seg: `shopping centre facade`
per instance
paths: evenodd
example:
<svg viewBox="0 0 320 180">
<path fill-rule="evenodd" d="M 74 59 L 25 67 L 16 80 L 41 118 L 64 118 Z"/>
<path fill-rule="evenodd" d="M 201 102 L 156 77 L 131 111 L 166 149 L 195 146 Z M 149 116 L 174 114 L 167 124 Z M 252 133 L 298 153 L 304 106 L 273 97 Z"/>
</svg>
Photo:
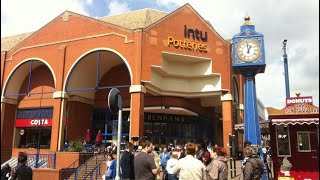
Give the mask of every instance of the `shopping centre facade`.
<svg viewBox="0 0 320 180">
<path fill-rule="evenodd" d="M 115 87 L 121 91 L 123 102 L 123 130 L 124 140 L 131 141 L 132 137 L 150 137 L 154 144 L 161 146 L 171 143 L 183 144 L 189 141 L 199 142 L 206 141 L 228 147 L 230 134 L 235 134 L 234 125 L 243 122 L 243 76 L 233 74 L 232 67 L 231 42 L 220 36 L 208 21 L 203 18 L 189 3 L 172 12 L 168 13 L 147 9 L 97 19 L 66 11 L 35 32 L 1 38 L 1 152 L 9 151 L 13 157 L 20 151 L 33 151 L 40 137 L 41 152 L 44 153 L 62 150 L 64 142 L 84 138 L 87 129 L 91 129 L 92 141 L 98 130 L 102 130 L 105 142 L 109 143 L 115 140 L 117 119 L 108 109 L 107 98 L 110 89 Z M 239 135 L 238 147 L 241 148 L 242 140 Z"/>
</svg>

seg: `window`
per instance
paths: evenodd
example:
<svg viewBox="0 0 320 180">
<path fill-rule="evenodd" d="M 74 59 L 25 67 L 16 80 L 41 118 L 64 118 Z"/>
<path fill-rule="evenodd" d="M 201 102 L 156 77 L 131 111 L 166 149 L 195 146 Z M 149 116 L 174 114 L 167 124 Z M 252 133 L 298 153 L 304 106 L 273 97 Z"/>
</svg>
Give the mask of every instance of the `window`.
<svg viewBox="0 0 320 180">
<path fill-rule="evenodd" d="M 42 118 L 52 118 L 53 114 L 53 108 L 39 108 L 37 109 L 19 109 L 17 113 L 17 119 L 25 119 Z"/>
<path fill-rule="evenodd" d="M 278 155 L 280 157 L 287 156 L 291 156 L 290 140 L 289 131 L 289 127 L 285 125 L 276 125 L 277 145 Z"/>
<path fill-rule="evenodd" d="M 301 132 L 297 132 L 298 150 L 300 152 L 311 152 L 310 140 L 310 136 L 309 132 L 303 132 L 299 131 Z"/>
<path fill-rule="evenodd" d="M 48 149 L 50 148 L 51 132 L 51 128 L 24 128 L 24 132 L 26 132 L 22 135 L 19 134 L 18 142 L 18 148 L 23 148 L 36 149 L 38 146 L 38 142 L 40 142 L 40 149 Z M 17 128 L 17 132 L 19 132 L 23 129 L 21 128 Z"/>
</svg>

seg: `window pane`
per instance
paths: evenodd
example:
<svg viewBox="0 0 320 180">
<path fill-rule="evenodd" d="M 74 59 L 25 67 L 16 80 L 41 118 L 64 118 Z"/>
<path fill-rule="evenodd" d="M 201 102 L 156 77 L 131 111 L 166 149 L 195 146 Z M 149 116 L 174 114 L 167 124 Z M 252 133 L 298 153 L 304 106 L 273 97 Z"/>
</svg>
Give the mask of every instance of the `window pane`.
<svg viewBox="0 0 320 180">
<path fill-rule="evenodd" d="M 278 155 L 291 155 L 290 147 L 289 136 L 289 130 L 287 126 L 280 125 L 279 127 L 277 124 L 276 128 L 277 134 L 278 151 Z"/>
<path fill-rule="evenodd" d="M 50 148 L 51 132 L 51 128 L 40 128 L 42 129 L 36 128 L 25 128 L 25 133 L 22 135 L 21 136 L 19 140 L 18 148 L 32 148 L 36 149 L 38 147 L 38 143 L 40 140 L 40 149 L 48 149 Z M 23 128 L 17 128 L 17 129 L 20 133 L 20 130 Z"/>
<path fill-rule="evenodd" d="M 296 133 L 298 134 L 298 143 L 299 151 L 307 151 L 311 150 L 310 147 L 310 142 L 309 137 L 310 139 L 309 133 L 305 132 L 300 132 Z"/>
<path fill-rule="evenodd" d="M 18 109 L 17 116 L 18 119 L 27 119 L 44 118 L 52 118 L 53 116 L 53 108 L 38 108 L 36 109 Z"/>
</svg>

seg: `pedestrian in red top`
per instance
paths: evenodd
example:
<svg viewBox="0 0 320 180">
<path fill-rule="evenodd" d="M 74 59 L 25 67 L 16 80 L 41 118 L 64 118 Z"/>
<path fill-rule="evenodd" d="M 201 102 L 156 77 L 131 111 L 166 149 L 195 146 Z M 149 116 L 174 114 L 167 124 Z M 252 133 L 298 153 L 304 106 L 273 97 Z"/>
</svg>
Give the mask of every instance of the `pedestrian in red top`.
<svg viewBox="0 0 320 180">
<path fill-rule="evenodd" d="M 96 134 L 95 145 L 96 149 L 97 147 L 97 152 L 100 153 L 101 151 L 102 139 L 101 130 L 99 130 L 97 136 Z"/>
<path fill-rule="evenodd" d="M 86 144 L 90 144 L 91 139 L 90 135 L 90 131 L 91 130 L 87 129 L 86 136 L 85 135 L 85 140 Z"/>
<path fill-rule="evenodd" d="M 102 139 L 101 130 L 99 130 L 95 140 L 96 146 L 100 146 L 102 143 Z"/>
</svg>

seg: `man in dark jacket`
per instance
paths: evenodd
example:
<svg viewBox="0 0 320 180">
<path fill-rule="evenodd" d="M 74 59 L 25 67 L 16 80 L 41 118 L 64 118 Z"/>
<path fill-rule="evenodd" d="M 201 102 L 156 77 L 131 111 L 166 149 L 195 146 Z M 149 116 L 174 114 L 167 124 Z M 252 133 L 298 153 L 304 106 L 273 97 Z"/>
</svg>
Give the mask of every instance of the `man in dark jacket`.
<svg viewBox="0 0 320 180">
<path fill-rule="evenodd" d="M 10 180 L 32 180 L 33 172 L 31 167 L 27 166 L 27 154 L 24 152 L 19 152 L 18 158 L 18 162 L 21 164 L 19 165 L 13 169 L 13 172 L 11 178 L 10 176 Z"/>
<path fill-rule="evenodd" d="M 10 165 L 8 164 L 9 163 L 5 164 L 3 168 L 1 170 L 1 180 L 7 180 L 8 179 L 10 175 L 11 169 Z"/>
<path fill-rule="evenodd" d="M 122 177 L 123 180 L 134 180 L 134 155 L 132 154 L 133 148 L 133 144 L 130 142 L 128 142 L 125 146 L 125 150 L 122 155 L 120 160 L 120 164 Z"/>
</svg>

